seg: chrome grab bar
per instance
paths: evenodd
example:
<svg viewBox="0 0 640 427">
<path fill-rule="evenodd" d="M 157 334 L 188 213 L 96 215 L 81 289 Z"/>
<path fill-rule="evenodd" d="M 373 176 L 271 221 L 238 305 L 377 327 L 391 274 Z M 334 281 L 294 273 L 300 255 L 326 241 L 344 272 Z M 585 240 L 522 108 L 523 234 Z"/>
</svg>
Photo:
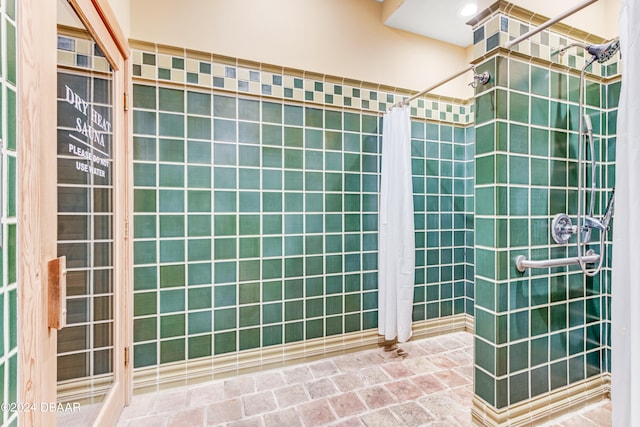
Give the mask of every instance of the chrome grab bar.
<svg viewBox="0 0 640 427">
<path fill-rule="evenodd" d="M 580 263 L 579 257 L 562 258 L 543 260 L 527 260 L 527 256 L 521 255 L 515 259 L 516 269 L 520 272 L 525 272 L 527 268 L 549 268 L 562 266 L 575 265 Z M 594 263 L 598 263 L 600 259 L 600 255 L 592 251 L 594 250 L 589 250 L 585 255 L 581 257 L 583 263 L 587 264 Z"/>
</svg>

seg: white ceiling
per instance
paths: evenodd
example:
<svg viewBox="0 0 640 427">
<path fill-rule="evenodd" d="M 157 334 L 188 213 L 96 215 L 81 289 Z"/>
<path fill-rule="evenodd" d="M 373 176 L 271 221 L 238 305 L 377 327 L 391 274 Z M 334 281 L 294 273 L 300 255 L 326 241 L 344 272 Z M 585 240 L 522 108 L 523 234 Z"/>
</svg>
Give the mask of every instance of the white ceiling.
<svg viewBox="0 0 640 427">
<path fill-rule="evenodd" d="M 470 3 L 477 3 L 473 0 L 405 0 L 384 23 L 388 26 L 465 47 L 473 43 L 471 26 L 465 24 L 474 16 L 464 17 L 460 15 L 461 8 Z"/>
</svg>

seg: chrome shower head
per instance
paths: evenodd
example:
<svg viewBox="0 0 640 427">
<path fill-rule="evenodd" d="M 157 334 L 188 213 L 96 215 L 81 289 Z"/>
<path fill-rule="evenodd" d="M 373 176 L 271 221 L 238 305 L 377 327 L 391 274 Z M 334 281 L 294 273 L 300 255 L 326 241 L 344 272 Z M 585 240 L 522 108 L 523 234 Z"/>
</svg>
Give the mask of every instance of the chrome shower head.
<svg viewBox="0 0 640 427">
<path fill-rule="evenodd" d="M 552 52 L 550 56 L 563 55 L 570 47 L 580 47 L 584 49 L 593 56 L 588 63 L 589 65 L 597 60 L 599 63 L 603 63 L 607 61 L 618 51 L 620 47 L 618 38 L 617 38 L 607 43 L 594 45 L 589 45 L 584 43 L 576 42 L 560 48 Z"/>
<path fill-rule="evenodd" d="M 619 50 L 620 46 L 619 39 L 616 38 L 610 42 L 602 44 L 594 45 L 589 45 L 584 48 L 594 57 L 593 59 L 598 61 L 599 63 L 603 63 L 609 60 Z"/>
</svg>

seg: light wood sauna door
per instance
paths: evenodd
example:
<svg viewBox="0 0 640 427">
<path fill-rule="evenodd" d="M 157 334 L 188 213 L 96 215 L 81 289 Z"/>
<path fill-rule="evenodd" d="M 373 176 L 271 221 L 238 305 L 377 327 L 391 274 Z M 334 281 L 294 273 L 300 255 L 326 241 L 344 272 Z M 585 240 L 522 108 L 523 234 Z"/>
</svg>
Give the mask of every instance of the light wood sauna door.
<svg viewBox="0 0 640 427">
<path fill-rule="evenodd" d="M 127 400 L 130 374 L 128 358 L 129 324 L 128 312 L 130 293 L 127 288 L 131 277 L 129 241 L 127 234 L 128 214 L 128 144 L 125 108 L 126 77 L 125 58 L 115 42 L 108 19 L 97 1 L 58 0 L 57 25 L 57 164 L 56 172 L 57 212 L 57 256 L 66 258 L 66 317 L 63 327 L 57 331 L 57 365 L 56 370 L 57 392 L 57 425 L 113 425 Z"/>
</svg>

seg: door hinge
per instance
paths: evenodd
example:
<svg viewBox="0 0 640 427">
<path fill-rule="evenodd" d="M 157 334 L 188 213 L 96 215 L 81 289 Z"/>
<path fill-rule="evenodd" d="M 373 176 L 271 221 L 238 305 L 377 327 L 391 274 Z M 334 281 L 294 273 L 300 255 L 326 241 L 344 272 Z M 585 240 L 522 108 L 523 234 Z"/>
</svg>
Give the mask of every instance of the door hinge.
<svg viewBox="0 0 640 427">
<path fill-rule="evenodd" d="M 129 347 L 125 347 L 124 350 L 124 362 L 125 366 L 128 366 L 129 364 L 129 356 L 130 350 L 129 352 Z"/>
<path fill-rule="evenodd" d="M 129 111 L 129 96 L 128 92 L 124 92 L 124 111 Z"/>
<path fill-rule="evenodd" d="M 125 220 L 124 227 L 124 239 L 126 240 L 128 239 L 129 231 L 129 224 L 128 220 Z"/>
</svg>

